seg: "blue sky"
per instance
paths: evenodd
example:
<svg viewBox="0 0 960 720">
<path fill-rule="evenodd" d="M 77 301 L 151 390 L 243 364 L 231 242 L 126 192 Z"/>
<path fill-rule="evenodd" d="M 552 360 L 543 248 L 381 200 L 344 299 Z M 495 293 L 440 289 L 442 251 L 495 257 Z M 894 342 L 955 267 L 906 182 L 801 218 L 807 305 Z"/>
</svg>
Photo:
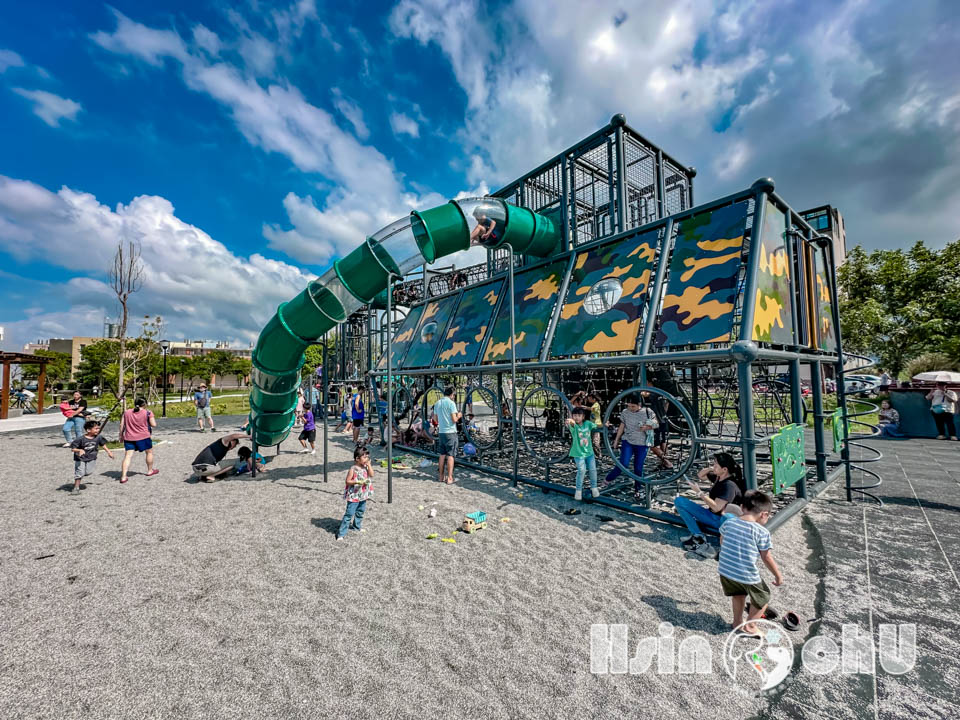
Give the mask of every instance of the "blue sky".
<svg viewBox="0 0 960 720">
<path fill-rule="evenodd" d="M 770 174 L 795 208 L 830 202 L 845 212 L 849 244 L 895 248 L 922 239 L 936 247 L 959 237 L 956 208 L 960 206 L 960 82 L 956 12 L 950 2 L 685 2 L 579 2 L 411 0 L 357 4 L 250 0 L 236 3 L 40 2 L 5 5 L 0 30 L 0 324 L 6 327 L 5 350 L 38 338 L 98 333 L 103 316 L 115 311 L 104 273 L 118 239 L 140 241 L 148 273 L 133 312 L 164 315 L 170 336 L 250 342 L 278 304 L 378 227 L 416 207 L 429 207 L 459 193 L 483 191 L 508 181 L 624 111 L 631 125 L 686 163 L 698 166 L 697 197 L 704 201 Z"/>
</svg>

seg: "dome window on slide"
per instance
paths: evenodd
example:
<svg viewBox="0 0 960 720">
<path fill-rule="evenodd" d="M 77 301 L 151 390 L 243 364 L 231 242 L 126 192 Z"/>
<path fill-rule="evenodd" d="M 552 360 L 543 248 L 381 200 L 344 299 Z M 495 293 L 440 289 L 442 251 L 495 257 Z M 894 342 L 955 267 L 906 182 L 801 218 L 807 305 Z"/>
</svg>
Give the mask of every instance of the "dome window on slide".
<svg viewBox="0 0 960 720">
<path fill-rule="evenodd" d="M 621 282 L 615 278 L 604 278 L 593 285 L 584 297 L 583 310 L 591 315 L 598 316 L 608 311 L 615 306 L 622 296 L 623 290 Z"/>
<path fill-rule="evenodd" d="M 421 342 L 430 344 L 438 331 L 438 324 L 435 322 L 427 322 L 421 330 Z"/>
</svg>

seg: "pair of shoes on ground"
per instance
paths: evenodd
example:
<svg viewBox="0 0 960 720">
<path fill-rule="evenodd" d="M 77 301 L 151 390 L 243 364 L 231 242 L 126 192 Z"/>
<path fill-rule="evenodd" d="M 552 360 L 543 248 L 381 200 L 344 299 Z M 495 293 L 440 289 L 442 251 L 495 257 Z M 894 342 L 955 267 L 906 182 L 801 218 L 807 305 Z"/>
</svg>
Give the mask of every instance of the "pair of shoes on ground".
<svg viewBox="0 0 960 720">
<path fill-rule="evenodd" d="M 599 497 L 600 493 L 598 488 L 591 488 L 591 494 L 593 498 Z M 582 491 L 575 491 L 574 497 L 575 501 L 582 501 Z"/>
<path fill-rule="evenodd" d="M 718 552 L 707 540 L 705 536 L 701 535 L 689 535 L 681 537 L 681 543 L 684 549 L 688 552 L 707 559 L 716 559 L 718 556 Z"/>
<path fill-rule="evenodd" d="M 74 496 L 80 495 L 81 492 L 80 487 L 75 486 L 71 489 L 70 494 Z"/>
</svg>

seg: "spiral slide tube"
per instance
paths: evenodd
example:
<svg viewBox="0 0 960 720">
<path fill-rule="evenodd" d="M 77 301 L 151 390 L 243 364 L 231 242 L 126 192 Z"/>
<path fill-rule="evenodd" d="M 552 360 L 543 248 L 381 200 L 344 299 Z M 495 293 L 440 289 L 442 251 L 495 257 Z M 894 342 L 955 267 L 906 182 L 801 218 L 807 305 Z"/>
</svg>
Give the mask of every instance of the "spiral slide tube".
<svg viewBox="0 0 960 720">
<path fill-rule="evenodd" d="M 509 243 L 516 253 L 537 257 L 547 257 L 558 252 L 561 244 L 560 230 L 551 219 L 497 198 L 482 197 L 452 201 L 426 211 L 416 211 L 378 231 L 348 255 L 336 261 L 323 276 L 313 281 L 294 299 L 281 305 L 261 333 L 252 355 L 252 388 L 250 396 L 250 425 L 254 443 L 260 446 L 276 445 L 286 438 L 294 422 L 298 386 L 306 348 L 320 341 L 325 333 L 361 307 L 371 303 L 386 290 L 391 275 L 400 278 L 420 266 L 476 244 L 493 249 Z"/>
</svg>

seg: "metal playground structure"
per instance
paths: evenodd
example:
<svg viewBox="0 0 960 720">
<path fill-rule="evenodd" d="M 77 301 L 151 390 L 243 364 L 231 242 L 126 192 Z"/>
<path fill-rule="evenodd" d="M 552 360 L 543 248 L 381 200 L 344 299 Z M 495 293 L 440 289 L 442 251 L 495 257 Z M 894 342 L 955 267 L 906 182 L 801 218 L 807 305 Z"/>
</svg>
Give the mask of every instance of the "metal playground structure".
<svg viewBox="0 0 960 720">
<path fill-rule="evenodd" d="M 681 480 L 719 450 L 736 454 L 749 487 L 767 488 L 776 496 L 775 528 L 845 472 L 850 496 L 849 434 L 843 378 L 845 359 L 840 336 L 833 246 L 779 196 L 771 179 L 705 204 L 693 205 L 695 174 L 634 131 L 619 114 L 605 127 L 488 197 L 455 200 L 430 210 L 416 211 L 373 234 L 278 311 L 261 333 L 253 357 L 250 427 L 255 446 L 279 445 L 291 431 L 306 347 L 324 343 L 323 421 L 339 411 L 338 393 L 347 383 L 366 389 L 368 415 L 387 447 L 388 502 L 392 500 L 393 455 L 402 452 L 436 458 L 428 413 L 447 385 L 453 385 L 462 414 L 459 464 L 505 481 L 572 495 L 574 472 L 565 423 L 575 399 L 595 407 L 604 421 L 597 451 L 598 472 L 621 471 L 592 502 L 664 521 L 679 523 L 671 505 Z M 612 445 L 620 413 L 630 395 L 640 395 L 659 419 L 658 451 L 642 467 L 626 466 Z M 487 248 L 487 262 L 470 268 L 435 270 L 444 257 L 479 244 Z M 824 411 L 824 376 L 835 376 L 839 412 Z M 324 478 L 329 438 L 324 432 Z"/>
</svg>

